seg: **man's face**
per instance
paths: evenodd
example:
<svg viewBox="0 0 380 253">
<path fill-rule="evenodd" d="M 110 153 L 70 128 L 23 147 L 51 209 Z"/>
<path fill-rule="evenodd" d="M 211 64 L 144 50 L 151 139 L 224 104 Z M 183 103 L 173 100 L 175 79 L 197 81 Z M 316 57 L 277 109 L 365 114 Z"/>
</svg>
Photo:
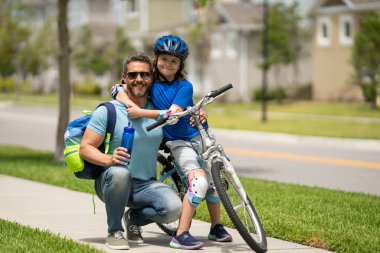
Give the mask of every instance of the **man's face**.
<svg viewBox="0 0 380 253">
<path fill-rule="evenodd" d="M 131 94 L 136 97 L 143 97 L 147 95 L 149 91 L 151 84 L 152 80 L 152 76 L 149 64 L 144 62 L 130 62 L 127 66 L 127 73 L 125 73 L 123 77 L 126 84 L 127 84 L 127 88 L 130 93 Z"/>
</svg>

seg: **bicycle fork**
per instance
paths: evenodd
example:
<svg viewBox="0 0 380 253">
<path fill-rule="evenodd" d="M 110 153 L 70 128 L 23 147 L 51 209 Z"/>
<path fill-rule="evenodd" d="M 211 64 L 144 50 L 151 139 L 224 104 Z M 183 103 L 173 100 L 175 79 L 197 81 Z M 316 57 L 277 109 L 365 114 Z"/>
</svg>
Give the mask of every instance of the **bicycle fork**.
<svg viewBox="0 0 380 253">
<path fill-rule="evenodd" d="M 206 159 L 208 168 L 211 168 L 213 162 L 218 160 L 222 162 L 224 166 L 223 167 L 223 171 L 226 177 L 228 177 L 230 182 L 236 190 L 240 197 L 243 201 L 246 206 L 248 203 L 247 195 L 239 179 L 235 170 L 230 162 L 224 153 L 224 151 L 221 145 L 217 145 L 216 149 L 217 149 L 216 153 L 214 149 L 213 154 L 208 153 L 209 157 L 210 158 Z M 241 207 L 242 206 L 238 206 L 234 208 L 237 209 Z M 207 151 L 201 156 L 206 155 Z"/>
</svg>

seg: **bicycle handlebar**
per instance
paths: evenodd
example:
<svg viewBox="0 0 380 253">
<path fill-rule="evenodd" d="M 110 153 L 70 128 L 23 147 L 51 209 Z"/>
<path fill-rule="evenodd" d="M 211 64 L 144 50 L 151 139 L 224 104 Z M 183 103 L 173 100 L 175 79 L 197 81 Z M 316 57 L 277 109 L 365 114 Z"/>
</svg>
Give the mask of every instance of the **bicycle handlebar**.
<svg viewBox="0 0 380 253">
<path fill-rule="evenodd" d="M 164 124 L 165 124 L 169 116 L 164 116 L 163 118 L 156 122 L 146 127 L 146 129 L 148 132 L 155 128 Z"/>
<path fill-rule="evenodd" d="M 231 83 L 217 90 L 211 91 L 207 96 L 207 97 L 211 97 L 214 98 L 219 95 L 232 88 L 233 88 L 232 84 Z"/>
<path fill-rule="evenodd" d="M 185 116 L 191 113 L 191 109 L 196 109 L 197 110 L 207 104 L 207 102 L 205 103 L 203 102 L 207 100 L 209 104 L 214 98 L 232 88 L 233 88 L 232 84 L 228 84 L 228 85 L 221 87 L 220 89 L 214 90 L 208 93 L 202 100 L 198 102 L 198 104 L 192 108 L 190 107 L 186 110 L 182 112 L 177 113 L 173 115 L 167 115 L 163 117 L 163 118 L 152 124 L 146 127 L 147 132 L 148 131 L 152 131 L 151 130 L 167 123 L 168 119 L 175 117 L 178 118 Z"/>
</svg>

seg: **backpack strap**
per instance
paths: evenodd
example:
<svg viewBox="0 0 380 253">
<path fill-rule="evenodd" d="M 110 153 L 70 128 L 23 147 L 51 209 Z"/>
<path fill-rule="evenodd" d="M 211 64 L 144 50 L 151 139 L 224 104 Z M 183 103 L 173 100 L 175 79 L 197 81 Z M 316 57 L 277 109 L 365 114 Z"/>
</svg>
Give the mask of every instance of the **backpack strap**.
<svg viewBox="0 0 380 253">
<path fill-rule="evenodd" d="M 105 139 L 101 146 L 98 148 L 103 151 L 104 151 L 105 154 L 107 154 L 109 150 L 110 142 L 113 138 L 114 131 L 116 123 L 116 109 L 114 104 L 110 102 L 106 102 L 99 104 L 98 107 L 103 106 L 105 106 L 107 110 L 107 123 Z"/>
</svg>

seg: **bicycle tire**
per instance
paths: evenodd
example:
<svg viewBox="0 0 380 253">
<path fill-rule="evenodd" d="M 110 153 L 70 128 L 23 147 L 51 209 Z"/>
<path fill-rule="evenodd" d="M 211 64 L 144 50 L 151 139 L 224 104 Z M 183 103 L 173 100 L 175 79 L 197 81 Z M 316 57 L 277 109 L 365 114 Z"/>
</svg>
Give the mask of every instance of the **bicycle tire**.
<svg viewBox="0 0 380 253">
<path fill-rule="evenodd" d="M 175 171 L 166 178 L 169 182 L 163 182 L 170 185 L 172 189 L 176 191 L 182 202 L 186 190 L 182 184 L 181 183 L 181 179 L 177 171 Z M 163 231 L 170 236 L 175 236 L 178 229 L 178 219 L 177 221 L 170 223 L 156 223 L 159 228 Z M 166 159 L 166 157 L 161 154 L 158 154 L 157 161 L 162 167 L 162 171 L 165 173 L 170 173 L 170 171 L 174 168 L 173 164 Z M 161 177 L 160 180 L 161 182 Z"/>
<path fill-rule="evenodd" d="M 247 194 L 247 204 L 243 204 L 242 198 L 237 192 L 231 179 L 223 173 L 223 161 L 212 161 L 211 171 L 215 187 L 227 213 L 238 231 L 242 237 L 251 249 L 257 252 L 262 253 L 267 251 L 267 240 L 261 222 L 255 209 L 250 199 Z M 239 205 L 235 206 L 235 201 L 238 201 Z"/>
</svg>

